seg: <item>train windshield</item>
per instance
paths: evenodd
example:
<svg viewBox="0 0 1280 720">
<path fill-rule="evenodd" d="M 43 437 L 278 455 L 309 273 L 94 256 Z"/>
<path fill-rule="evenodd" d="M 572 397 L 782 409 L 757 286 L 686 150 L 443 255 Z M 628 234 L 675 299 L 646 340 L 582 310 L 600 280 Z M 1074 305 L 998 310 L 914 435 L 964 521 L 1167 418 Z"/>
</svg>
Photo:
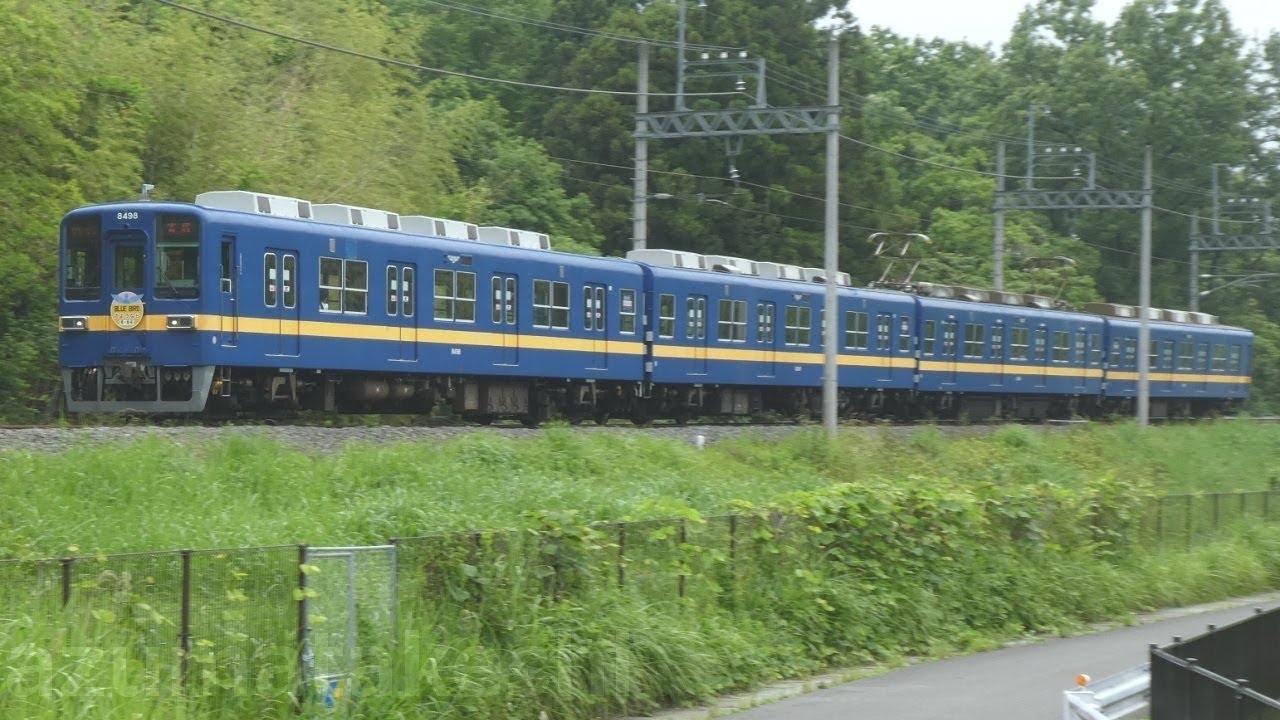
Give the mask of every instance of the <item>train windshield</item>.
<svg viewBox="0 0 1280 720">
<path fill-rule="evenodd" d="M 65 297 L 69 300 L 94 300 L 101 296 L 102 274 L 101 223 L 97 216 L 77 219 L 68 224 L 65 243 L 64 258 L 64 285 Z"/>
<path fill-rule="evenodd" d="M 165 215 L 160 217 L 158 222 L 154 273 L 155 283 L 154 298 L 189 299 L 199 297 L 199 224 L 197 218 L 185 215 Z"/>
</svg>

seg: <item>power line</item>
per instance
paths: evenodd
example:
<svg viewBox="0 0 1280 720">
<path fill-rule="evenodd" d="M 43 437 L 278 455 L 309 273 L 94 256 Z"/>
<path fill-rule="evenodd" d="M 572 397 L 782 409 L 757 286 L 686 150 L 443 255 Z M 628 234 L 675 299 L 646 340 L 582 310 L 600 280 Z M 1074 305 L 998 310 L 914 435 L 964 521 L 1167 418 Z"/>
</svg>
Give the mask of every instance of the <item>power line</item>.
<svg viewBox="0 0 1280 720">
<path fill-rule="evenodd" d="M 662 47 L 674 48 L 679 45 L 673 41 L 615 33 L 559 23 L 518 15 L 500 12 L 458 2 L 445 2 L 441 0 L 420 0 L 425 3 L 455 10 L 536 27 L 636 44 L 647 43 Z M 741 48 L 712 45 L 687 44 L 687 48 L 695 50 L 735 51 Z"/>
<path fill-rule="evenodd" d="M 154 0 L 159 3 L 186 12 L 251 31 L 329 51 L 411 70 L 434 73 L 480 81 L 546 90 L 616 96 L 637 96 L 636 91 L 617 91 L 560 86 L 488 77 L 440 68 L 430 67 L 366 53 L 279 32 L 177 3 L 172 0 Z M 737 95 L 736 91 L 735 92 L 697 93 L 702 96 Z M 659 96 L 674 96 L 674 93 L 648 93 Z"/>
</svg>

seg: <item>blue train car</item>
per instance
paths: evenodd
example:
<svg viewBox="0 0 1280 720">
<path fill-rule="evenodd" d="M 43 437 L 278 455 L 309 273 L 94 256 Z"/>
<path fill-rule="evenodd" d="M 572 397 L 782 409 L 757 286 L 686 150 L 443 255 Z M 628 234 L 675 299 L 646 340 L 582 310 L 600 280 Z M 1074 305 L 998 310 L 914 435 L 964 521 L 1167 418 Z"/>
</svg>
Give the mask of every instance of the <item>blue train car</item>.
<svg viewBox="0 0 1280 720">
<path fill-rule="evenodd" d="M 127 203 L 78 209 L 64 220 L 60 354 L 71 411 L 199 412 L 209 403 L 226 408 L 297 408 L 424 411 L 445 398 L 460 412 L 483 419 L 503 415 L 542 419 L 553 407 L 596 414 L 623 396 L 643 375 L 644 346 L 639 323 L 643 273 L 634 263 L 298 217 L 173 203 Z M 261 196 L 278 205 L 291 199 Z"/>
<path fill-rule="evenodd" d="M 995 416 L 1028 419 L 1055 418 L 1092 413 L 1101 399 L 1104 322 L 1095 316 L 1040 307 L 1052 304 L 1045 298 L 949 287 L 938 298 L 927 295 L 920 297 L 919 328 L 921 339 L 919 390 L 929 411 L 942 416 L 962 414 L 972 420 Z"/>
<path fill-rule="evenodd" d="M 1149 370 L 1150 416 L 1154 418 L 1207 415 L 1226 411 L 1247 400 L 1252 370 L 1253 336 L 1248 330 L 1218 324 L 1209 315 L 1156 310 L 1160 318 L 1150 320 Z M 1129 414 L 1138 393 L 1137 351 L 1140 320 L 1135 317 L 1135 309 L 1124 306 L 1096 305 L 1094 310 L 1106 314 L 1107 367 L 1104 405 L 1108 412 Z"/>
<path fill-rule="evenodd" d="M 767 410 L 792 415 L 819 412 L 824 362 L 822 332 L 825 286 L 803 276 L 804 269 L 784 265 L 792 271 L 777 277 L 760 277 L 751 263 L 735 258 L 704 258 L 688 253 L 657 250 L 636 252 L 628 255 L 645 266 L 652 360 L 649 377 L 657 413 L 676 416 L 702 414 L 750 414 Z M 880 408 L 911 391 L 914 381 L 914 299 L 902 293 L 855 289 L 843 285 L 839 290 L 838 336 L 841 340 L 839 363 L 840 404 L 843 414 Z"/>
</svg>

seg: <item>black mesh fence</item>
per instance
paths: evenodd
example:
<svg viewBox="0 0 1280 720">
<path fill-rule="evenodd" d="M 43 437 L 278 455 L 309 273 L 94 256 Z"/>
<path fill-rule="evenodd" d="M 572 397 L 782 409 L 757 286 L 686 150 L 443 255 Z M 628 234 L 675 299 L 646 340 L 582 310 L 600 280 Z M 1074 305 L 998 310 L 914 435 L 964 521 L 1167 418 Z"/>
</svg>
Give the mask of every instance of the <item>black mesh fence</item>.
<svg viewBox="0 0 1280 720">
<path fill-rule="evenodd" d="M 83 629 L 86 642 L 110 643 L 145 671 L 151 684 L 213 694 L 232 689 L 301 688 L 306 681 L 350 675 L 372 664 L 397 636 L 397 623 L 412 624 L 414 632 L 470 636 L 485 644 L 503 641 L 503 633 L 524 615 L 550 603 L 604 598 L 737 612 L 771 608 L 806 573 L 847 572 L 827 560 L 832 547 L 823 545 L 801 519 L 777 513 L 683 518 L 587 525 L 547 523 L 530 529 L 462 532 L 396 539 L 387 547 L 347 548 L 264 547 L 227 550 L 174 551 L 107 556 L 0 562 L 0 621 L 31 618 Z M 1151 501 L 1135 527 L 1154 545 L 1182 547 L 1203 543 L 1236 525 L 1280 518 L 1280 497 L 1274 492 L 1169 496 Z"/>
</svg>

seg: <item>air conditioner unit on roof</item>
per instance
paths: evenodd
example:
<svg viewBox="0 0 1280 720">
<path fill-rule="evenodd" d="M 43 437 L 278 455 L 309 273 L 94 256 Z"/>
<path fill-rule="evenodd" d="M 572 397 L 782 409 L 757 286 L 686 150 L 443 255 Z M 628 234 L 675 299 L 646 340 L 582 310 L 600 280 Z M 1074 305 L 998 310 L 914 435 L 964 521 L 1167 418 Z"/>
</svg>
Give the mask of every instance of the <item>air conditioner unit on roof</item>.
<svg viewBox="0 0 1280 720">
<path fill-rule="evenodd" d="M 548 250 L 552 248 L 547 234 L 530 231 L 491 226 L 483 226 L 478 228 L 478 240 L 485 243 L 544 250 Z"/>
<path fill-rule="evenodd" d="M 701 269 L 702 265 L 702 256 L 694 252 L 664 249 L 643 249 L 627 251 L 626 259 L 658 267 L 667 267 Z"/>
<path fill-rule="evenodd" d="M 479 240 L 478 225 L 461 221 L 417 215 L 400 216 L 400 228 L 403 232 L 420 235 L 449 238 L 461 240 Z"/>
<path fill-rule="evenodd" d="M 299 219 L 312 219 L 312 205 L 308 201 L 290 197 L 236 190 L 230 191 L 209 191 L 195 196 L 195 204 L 203 207 L 269 215 L 280 217 Z"/>
<path fill-rule="evenodd" d="M 340 204 L 316 204 L 311 207 L 315 220 L 337 224 L 360 226 L 381 229 L 399 230 L 399 215 L 388 211 Z"/>
</svg>

